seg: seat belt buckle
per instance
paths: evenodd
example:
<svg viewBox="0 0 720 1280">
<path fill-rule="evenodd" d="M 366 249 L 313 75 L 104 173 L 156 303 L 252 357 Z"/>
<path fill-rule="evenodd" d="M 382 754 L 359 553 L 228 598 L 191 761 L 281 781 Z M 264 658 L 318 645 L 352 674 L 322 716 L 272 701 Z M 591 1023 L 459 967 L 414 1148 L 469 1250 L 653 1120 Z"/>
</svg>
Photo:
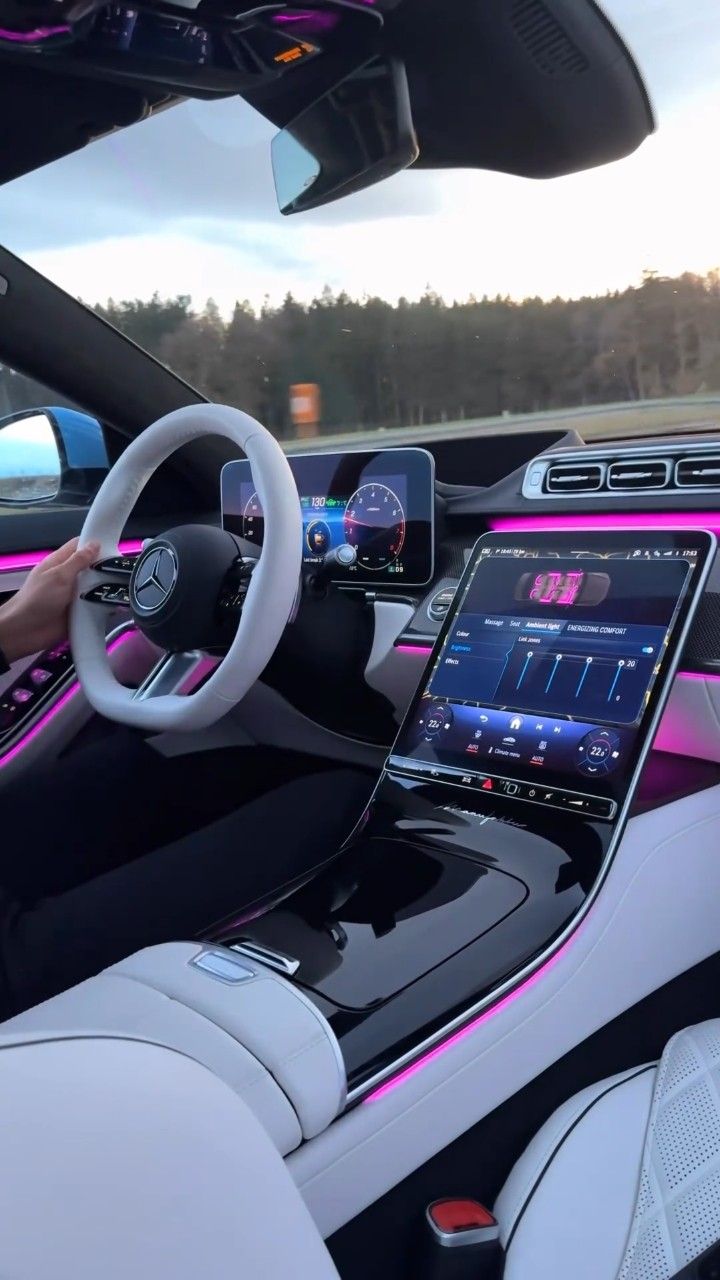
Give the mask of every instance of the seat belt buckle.
<svg viewBox="0 0 720 1280">
<path fill-rule="evenodd" d="M 444 1198 L 433 1202 L 426 1208 L 425 1219 L 426 1226 L 420 1273 L 421 1280 L 500 1280 L 504 1267 L 504 1252 L 499 1238 L 500 1230 L 494 1215 L 477 1200 L 466 1198 Z"/>
</svg>

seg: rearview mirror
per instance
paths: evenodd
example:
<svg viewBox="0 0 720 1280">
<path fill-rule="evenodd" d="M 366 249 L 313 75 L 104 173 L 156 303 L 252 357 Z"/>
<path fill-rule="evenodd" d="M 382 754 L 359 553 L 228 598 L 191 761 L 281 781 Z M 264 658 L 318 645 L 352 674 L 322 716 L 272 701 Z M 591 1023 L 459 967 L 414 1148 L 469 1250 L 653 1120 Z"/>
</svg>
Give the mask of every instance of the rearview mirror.
<svg viewBox="0 0 720 1280">
<path fill-rule="evenodd" d="M 271 146 L 273 171 L 279 208 L 284 215 L 309 210 L 372 185 L 402 170 L 415 161 L 419 153 L 412 117 L 406 72 L 403 64 L 395 59 L 374 59 L 337 85 L 303 112 L 274 138 Z"/>
</svg>

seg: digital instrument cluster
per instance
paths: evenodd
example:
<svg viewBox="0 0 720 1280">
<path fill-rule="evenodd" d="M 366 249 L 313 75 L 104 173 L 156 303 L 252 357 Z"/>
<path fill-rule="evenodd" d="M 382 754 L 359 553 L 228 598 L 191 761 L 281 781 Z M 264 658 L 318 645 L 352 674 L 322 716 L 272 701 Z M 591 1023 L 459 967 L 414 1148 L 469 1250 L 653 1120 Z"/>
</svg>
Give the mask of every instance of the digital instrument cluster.
<svg viewBox="0 0 720 1280">
<path fill-rule="evenodd" d="M 694 606 L 714 539 L 704 532 L 657 530 L 638 538 L 637 533 L 489 535 L 479 542 L 436 645 L 427 679 L 408 713 L 390 759 L 390 767 L 601 818 L 612 818 L 628 789 L 651 728 L 652 712 L 672 671 L 681 633 Z"/>
<path fill-rule="evenodd" d="M 379 451 L 297 455 L 288 458 L 298 489 L 303 519 L 303 562 L 307 568 L 321 564 L 328 552 L 346 544 L 356 552 L 355 564 L 333 567 L 334 580 L 375 585 L 381 581 L 425 586 L 433 576 L 434 471 L 432 456 L 420 449 L 391 449 Z M 230 462 L 223 468 L 221 488 L 223 527 L 261 547 L 264 533 L 264 513 L 247 461 Z"/>
</svg>

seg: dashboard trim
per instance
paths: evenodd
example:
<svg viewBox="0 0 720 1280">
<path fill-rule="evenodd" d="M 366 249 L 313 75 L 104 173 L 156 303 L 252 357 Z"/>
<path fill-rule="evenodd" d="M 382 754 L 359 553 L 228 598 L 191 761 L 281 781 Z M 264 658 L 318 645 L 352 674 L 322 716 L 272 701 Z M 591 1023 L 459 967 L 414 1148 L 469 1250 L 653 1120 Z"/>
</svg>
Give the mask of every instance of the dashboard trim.
<svg viewBox="0 0 720 1280">
<path fill-rule="evenodd" d="M 689 511 L 607 512 L 575 513 L 521 514 L 510 516 L 496 516 L 488 515 L 485 519 L 490 531 L 502 533 L 508 532 L 577 531 L 596 529 L 616 530 L 620 531 L 638 528 L 648 532 L 654 529 L 704 530 L 720 536 L 720 511 Z"/>
</svg>

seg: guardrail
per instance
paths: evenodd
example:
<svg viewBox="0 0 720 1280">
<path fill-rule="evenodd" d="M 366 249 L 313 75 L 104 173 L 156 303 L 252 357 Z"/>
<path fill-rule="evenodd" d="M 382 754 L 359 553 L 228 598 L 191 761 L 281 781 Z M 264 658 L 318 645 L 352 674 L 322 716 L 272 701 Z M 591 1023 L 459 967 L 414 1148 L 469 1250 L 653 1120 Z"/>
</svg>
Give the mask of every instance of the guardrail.
<svg viewBox="0 0 720 1280">
<path fill-rule="evenodd" d="M 720 393 L 680 398 L 586 406 L 519 415 L 506 415 L 449 422 L 438 422 L 403 428 L 377 428 L 370 430 L 348 430 L 301 440 L 283 441 L 283 448 L 292 452 L 324 452 L 339 448 L 361 449 L 422 444 L 428 441 L 470 438 L 496 434 L 500 431 L 516 434 L 529 431 L 576 430 L 586 441 L 643 435 L 672 434 L 679 426 L 688 431 L 720 431 Z"/>
</svg>

